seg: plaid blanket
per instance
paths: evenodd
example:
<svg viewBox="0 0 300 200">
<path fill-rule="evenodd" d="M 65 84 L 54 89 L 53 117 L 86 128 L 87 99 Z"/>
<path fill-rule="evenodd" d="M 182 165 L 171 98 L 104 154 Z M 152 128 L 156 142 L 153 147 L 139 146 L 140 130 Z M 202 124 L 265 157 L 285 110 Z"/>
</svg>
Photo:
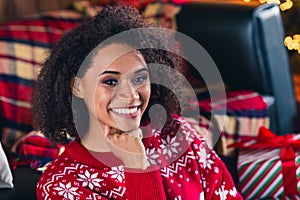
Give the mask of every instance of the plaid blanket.
<svg viewBox="0 0 300 200">
<path fill-rule="evenodd" d="M 0 109 L 1 113 L 0 118 L 0 125 L 2 129 L 1 134 L 1 140 L 4 148 L 9 149 L 16 140 L 25 134 L 32 130 L 31 123 L 31 115 L 30 111 L 31 103 L 31 98 L 37 73 L 45 58 L 47 49 L 67 31 L 77 26 L 81 19 L 81 15 L 74 11 L 64 10 L 52 12 L 42 13 L 38 15 L 34 15 L 20 21 L 9 22 L 0 25 Z"/>
</svg>

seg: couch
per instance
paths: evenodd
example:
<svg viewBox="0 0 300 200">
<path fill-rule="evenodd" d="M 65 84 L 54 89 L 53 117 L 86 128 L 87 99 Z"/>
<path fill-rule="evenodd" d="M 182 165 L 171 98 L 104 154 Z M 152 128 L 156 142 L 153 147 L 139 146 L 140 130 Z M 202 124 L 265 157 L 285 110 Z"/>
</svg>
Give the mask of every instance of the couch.
<svg viewBox="0 0 300 200">
<path fill-rule="evenodd" d="M 275 133 L 280 134 L 298 131 L 297 122 L 299 122 L 297 110 L 297 105 L 295 100 L 287 51 L 283 44 L 284 33 L 280 11 L 277 5 L 264 5 L 229 2 L 209 2 L 181 5 L 180 11 L 176 16 L 177 30 L 191 37 L 206 49 L 219 69 L 228 90 L 246 90 L 255 91 L 264 96 L 268 103 L 266 114 L 271 123 L 270 127 Z M 56 12 L 41 15 L 36 19 L 27 19 L 2 25 L 2 30 L 0 31 L 1 41 L 9 42 L 10 55 L 2 53 L 0 57 L 0 87 L 20 91 L 9 98 L 4 98 L 9 93 L 1 93 L 1 113 L 2 141 L 9 141 L 9 137 L 15 140 L 21 135 L 31 130 L 30 121 L 30 113 L 28 105 L 34 86 L 35 76 L 45 56 L 41 51 L 51 47 L 51 43 L 57 41 L 62 34 L 76 26 L 81 20 L 81 15 L 73 11 L 63 15 Z M 15 188 L 11 189 L 0 190 L 1 199 L 35 199 L 34 189 L 40 173 L 27 167 L 18 167 L 13 171 Z M 17 29 L 13 30 L 9 28 L 24 24 L 28 27 L 37 26 L 44 27 L 38 34 L 35 29 L 26 29 L 27 36 L 23 37 Z M 234 178 L 236 159 L 224 159 Z M 14 63 L 14 70 L 10 71 L 5 67 L 10 62 Z M 28 75 L 16 68 L 20 66 L 33 74 Z M 200 74 L 192 74 L 189 78 L 202 79 Z M 251 118 L 257 117 L 254 111 L 250 109 Z M 32 52 L 28 55 L 22 53 L 22 49 Z M 183 45 L 183 50 L 188 52 L 188 46 Z M 199 100 L 203 97 L 203 93 L 198 93 Z M 13 104 L 6 99 L 14 99 Z M 36 54 L 41 57 L 35 58 Z M 19 108 L 20 104 L 25 106 Z M 5 145 L 11 146 L 9 142 Z M 251 104 L 246 106 L 251 108 Z"/>
</svg>

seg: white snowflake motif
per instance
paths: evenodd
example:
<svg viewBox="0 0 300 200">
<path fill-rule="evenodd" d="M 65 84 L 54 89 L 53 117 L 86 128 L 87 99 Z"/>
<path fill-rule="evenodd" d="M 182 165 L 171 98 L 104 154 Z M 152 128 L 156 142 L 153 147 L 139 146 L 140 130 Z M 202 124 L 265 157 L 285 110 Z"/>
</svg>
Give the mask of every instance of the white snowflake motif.
<svg viewBox="0 0 300 200">
<path fill-rule="evenodd" d="M 90 174 L 88 170 L 86 170 L 84 174 L 78 174 L 78 176 L 81 177 L 76 180 L 83 182 L 82 185 L 83 187 L 88 186 L 92 191 L 94 188 L 94 186 L 99 187 L 101 187 L 99 183 L 101 181 L 103 181 L 103 179 L 101 179 L 97 178 L 98 174 L 99 173 Z"/>
<path fill-rule="evenodd" d="M 146 149 L 147 162 L 147 166 L 154 165 L 158 164 L 156 162 L 156 160 L 159 156 L 156 152 L 154 148 L 150 149 Z"/>
<path fill-rule="evenodd" d="M 123 181 L 124 177 L 124 170 L 122 166 L 117 166 L 119 167 L 113 167 L 112 166 L 111 171 L 107 172 L 107 174 L 111 175 L 111 178 L 117 179 L 119 183 L 120 182 L 121 183 Z"/>
<path fill-rule="evenodd" d="M 173 137 L 172 140 L 168 134 L 165 140 L 164 138 L 162 141 L 162 144 L 160 146 L 162 150 L 163 148 L 163 154 L 167 154 L 171 159 L 173 155 L 175 154 L 173 153 L 178 153 L 178 152 L 176 148 L 179 144 L 180 143 L 176 142 L 176 137 Z"/>
<path fill-rule="evenodd" d="M 190 145 L 194 140 L 193 136 L 192 138 L 193 135 L 191 135 L 191 132 L 186 130 L 184 130 L 182 131 L 184 136 L 185 136 L 185 140 L 189 142 Z"/>
<path fill-rule="evenodd" d="M 211 165 L 215 162 L 211 159 L 211 154 L 207 154 L 206 150 L 204 149 L 206 148 L 200 148 L 200 149 L 197 154 L 198 154 L 199 158 L 200 156 L 199 161 L 201 163 L 203 163 L 203 166 L 204 168 L 209 167 L 207 168 L 212 169 Z"/>
<path fill-rule="evenodd" d="M 62 196 L 67 199 L 73 200 L 74 198 L 74 196 L 79 196 L 79 194 L 75 191 L 79 188 L 75 187 L 71 187 L 71 183 L 70 182 L 65 185 L 64 184 L 60 182 L 59 185 L 61 187 L 55 187 L 54 190 L 57 190 L 59 195 Z"/>
<path fill-rule="evenodd" d="M 207 154 L 205 148 L 200 148 L 198 152 L 197 153 L 199 157 L 199 162 L 203 163 L 206 159 Z"/>
<path fill-rule="evenodd" d="M 223 185 L 222 184 L 221 188 L 217 189 L 219 190 L 214 192 L 216 193 L 214 194 L 219 195 L 220 199 L 221 200 L 226 200 L 227 198 L 228 190 L 225 190 L 225 186 Z"/>
</svg>

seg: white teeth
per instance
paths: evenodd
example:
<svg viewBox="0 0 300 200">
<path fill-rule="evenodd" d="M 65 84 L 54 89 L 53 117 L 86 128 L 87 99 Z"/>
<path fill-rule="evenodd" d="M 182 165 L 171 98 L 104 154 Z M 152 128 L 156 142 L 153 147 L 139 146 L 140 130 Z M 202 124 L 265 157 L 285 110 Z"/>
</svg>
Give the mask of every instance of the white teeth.
<svg viewBox="0 0 300 200">
<path fill-rule="evenodd" d="M 112 109 L 112 111 L 117 113 L 120 114 L 131 114 L 136 112 L 138 108 L 139 107 L 135 107 L 130 109 L 126 108 L 122 108 Z"/>
</svg>

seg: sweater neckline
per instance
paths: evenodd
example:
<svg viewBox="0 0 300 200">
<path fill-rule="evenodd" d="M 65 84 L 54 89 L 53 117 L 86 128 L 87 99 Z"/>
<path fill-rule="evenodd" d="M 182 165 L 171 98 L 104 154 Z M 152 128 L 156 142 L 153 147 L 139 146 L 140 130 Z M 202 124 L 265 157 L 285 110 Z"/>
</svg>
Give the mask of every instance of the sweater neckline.
<svg viewBox="0 0 300 200">
<path fill-rule="evenodd" d="M 101 167 L 110 167 L 123 165 L 123 162 L 119 159 L 111 152 L 97 152 L 90 150 L 86 149 L 80 142 L 80 139 L 75 139 L 75 140 L 66 145 L 65 148 L 64 154 L 66 154 L 66 157 L 70 157 L 71 158 L 75 161 L 80 162 L 89 166 L 96 167 L 94 168 Z M 149 126 L 145 126 L 142 128 L 145 137 L 147 137 L 142 140 L 146 147 L 149 146 L 153 138 L 152 128 Z"/>
<path fill-rule="evenodd" d="M 123 162 L 118 158 L 111 152 L 97 152 L 86 149 L 80 142 L 79 140 L 74 140 L 65 147 L 65 152 L 63 152 L 69 156 L 66 157 L 70 157 L 75 161 L 77 161 L 90 166 L 96 167 L 113 167 L 123 165 Z"/>
</svg>

